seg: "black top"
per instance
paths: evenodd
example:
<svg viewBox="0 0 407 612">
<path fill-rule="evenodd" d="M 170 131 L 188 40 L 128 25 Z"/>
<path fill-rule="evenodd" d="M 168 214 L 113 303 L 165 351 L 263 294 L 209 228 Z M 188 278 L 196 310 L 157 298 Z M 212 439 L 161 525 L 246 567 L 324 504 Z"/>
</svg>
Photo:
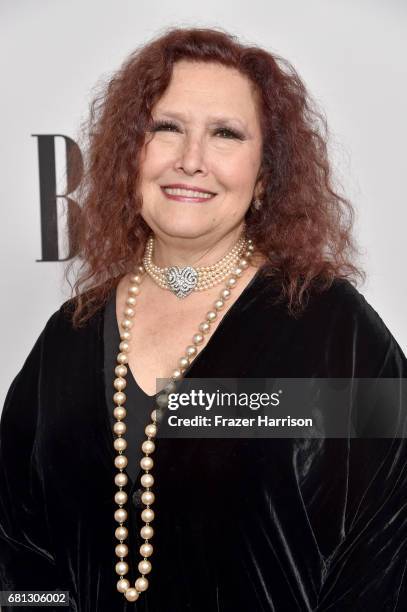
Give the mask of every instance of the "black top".
<svg viewBox="0 0 407 612">
<path fill-rule="evenodd" d="M 203 612 L 380 611 L 402 612 L 407 609 L 407 466 L 406 440 L 396 437 L 392 439 L 159 439 L 154 457 L 155 528 L 150 586 L 135 605 L 126 602 L 116 590 L 114 520 L 114 459 L 111 400 L 106 398 L 106 385 L 112 385 L 112 368 L 104 370 L 104 309 L 95 314 L 84 327 L 74 330 L 70 321 L 71 302 L 52 315 L 8 393 L 0 422 L 0 587 L 4 590 L 69 590 L 71 611 Z M 407 361 L 394 338 L 371 306 L 347 281 L 336 281 L 325 293 L 312 295 L 302 316 L 295 318 L 273 300 L 278 290 L 271 281 L 258 274 L 229 310 L 187 373 L 191 378 L 330 377 L 407 378 Z M 130 581 L 138 575 L 140 512 L 131 502 L 128 507 Z M 133 478 L 128 486 L 131 500 L 139 485 Z M 389 400 L 390 411 L 400 402 L 397 395 Z M 138 399 L 134 417 L 145 410 Z"/>
</svg>

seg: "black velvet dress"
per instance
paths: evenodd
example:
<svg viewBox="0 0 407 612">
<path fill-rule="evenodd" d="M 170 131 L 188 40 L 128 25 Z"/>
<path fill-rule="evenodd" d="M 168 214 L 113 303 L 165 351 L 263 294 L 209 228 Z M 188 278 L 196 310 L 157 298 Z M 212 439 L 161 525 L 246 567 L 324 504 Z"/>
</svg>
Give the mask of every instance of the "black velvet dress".
<svg viewBox="0 0 407 612">
<path fill-rule="evenodd" d="M 116 591 L 114 520 L 114 459 L 110 391 L 116 347 L 112 350 L 117 327 L 104 328 L 105 308 L 92 317 L 81 330 L 71 328 L 68 304 L 52 315 L 10 388 L 2 414 L 0 458 L 0 580 L 2 590 L 69 590 L 71 611 L 202 612 L 381 611 L 407 611 L 407 457 L 405 439 L 399 437 L 383 439 L 332 438 L 226 439 L 158 439 L 154 470 L 156 494 L 152 566 L 149 589 L 133 604 Z M 291 317 L 284 306 L 273 304 L 276 288 L 258 273 L 238 298 L 188 371 L 189 378 L 330 377 L 406 378 L 407 364 L 401 349 L 376 312 L 347 281 L 337 280 L 325 293 L 312 295 L 302 316 Z M 137 576 L 140 520 L 137 443 L 131 444 L 135 452 L 129 467 L 130 578 Z M 129 418 L 132 440 L 141 434 L 136 415 L 150 412 L 149 399 L 129 377 Z"/>
</svg>

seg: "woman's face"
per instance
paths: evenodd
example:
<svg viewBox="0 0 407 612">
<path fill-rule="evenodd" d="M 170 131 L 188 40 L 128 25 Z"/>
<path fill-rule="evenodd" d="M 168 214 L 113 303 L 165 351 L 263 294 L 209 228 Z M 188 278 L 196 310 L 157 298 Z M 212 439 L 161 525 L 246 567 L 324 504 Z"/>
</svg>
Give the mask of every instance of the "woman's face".
<svg viewBox="0 0 407 612">
<path fill-rule="evenodd" d="M 213 235 L 214 239 L 223 236 L 242 225 L 245 214 L 260 187 L 256 182 L 261 163 L 262 147 L 262 137 L 255 97 L 250 81 L 236 70 L 214 63 L 193 62 L 182 60 L 175 64 L 169 86 L 152 111 L 154 123 L 143 148 L 141 162 L 142 216 L 156 235 L 184 238 L 194 238 Z M 210 192 L 210 196 L 177 189 L 176 184 L 185 185 L 193 190 Z"/>
</svg>

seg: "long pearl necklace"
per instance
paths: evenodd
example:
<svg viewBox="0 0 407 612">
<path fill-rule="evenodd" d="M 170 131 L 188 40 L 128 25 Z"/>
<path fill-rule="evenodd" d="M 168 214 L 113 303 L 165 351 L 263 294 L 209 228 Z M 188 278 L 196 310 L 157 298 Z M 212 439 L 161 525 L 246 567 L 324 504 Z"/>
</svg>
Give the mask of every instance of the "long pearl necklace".
<svg viewBox="0 0 407 612">
<path fill-rule="evenodd" d="M 141 446 L 143 455 L 140 461 L 140 467 L 144 471 L 140 480 L 143 490 L 141 500 L 145 507 L 141 513 L 141 519 L 145 524 L 139 532 L 144 542 L 140 547 L 139 551 L 142 558 L 138 564 L 140 575 L 131 587 L 129 580 L 125 576 L 130 569 L 125 559 L 129 553 L 128 547 L 124 542 L 128 537 L 128 530 L 125 523 L 129 515 L 124 507 L 129 497 L 124 489 L 128 482 L 128 477 L 124 471 L 129 461 L 123 453 L 127 447 L 127 441 L 123 436 L 126 431 L 125 419 L 126 411 L 124 404 L 126 400 L 125 393 L 128 357 L 135 308 L 145 268 L 141 264 L 131 276 L 123 319 L 120 323 L 121 337 L 115 370 L 116 377 L 113 384 L 116 391 L 112 399 L 116 405 L 113 412 L 116 421 L 113 428 L 115 435 L 114 448 L 118 453 L 113 462 L 118 471 L 113 481 L 119 487 L 113 499 L 118 506 L 114 514 L 114 519 L 119 524 L 115 531 L 115 536 L 119 542 L 114 549 L 119 560 L 114 568 L 120 577 L 117 583 L 117 589 L 128 601 L 133 602 L 139 598 L 140 594 L 148 589 L 149 583 L 146 576 L 151 572 L 152 566 L 149 559 L 154 551 L 150 541 L 154 534 L 151 524 L 156 515 L 151 507 L 156 498 L 152 490 L 154 478 L 151 472 L 154 462 L 151 456 L 155 449 L 154 439 L 157 433 L 157 422 L 167 404 L 167 393 L 174 389 L 175 383 L 182 380 L 185 371 L 197 354 L 198 348 L 204 344 L 204 335 L 209 333 L 211 324 L 217 319 L 219 313 L 223 308 L 238 280 L 248 266 L 254 250 L 253 241 L 247 240 L 246 249 L 232 271 L 212 309 L 206 313 L 205 320 L 199 324 L 199 331 L 194 334 L 191 345 L 187 346 L 183 356 L 178 360 L 178 366 L 172 372 L 169 385 L 157 397 L 158 410 L 154 409 L 151 414 L 151 422 L 145 426 L 146 437 Z"/>
</svg>

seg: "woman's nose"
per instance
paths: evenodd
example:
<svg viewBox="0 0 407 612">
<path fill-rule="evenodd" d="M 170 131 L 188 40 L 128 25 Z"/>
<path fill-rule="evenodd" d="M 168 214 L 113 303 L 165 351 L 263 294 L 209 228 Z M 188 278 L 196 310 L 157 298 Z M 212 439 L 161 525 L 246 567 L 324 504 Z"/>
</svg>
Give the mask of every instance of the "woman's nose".
<svg viewBox="0 0 407 612">
<path fill-rule="evenodd" d="M 194 136 L 190 135 L 185 137 L 181 146 L 181 149 L 177 163 L 177 168 L 183 168 L 186 173 L 194 173 L 198 170 L 202 171 L 206 171 L 206 153 L 204 139 L 199 136 Z"/>
</svg>

